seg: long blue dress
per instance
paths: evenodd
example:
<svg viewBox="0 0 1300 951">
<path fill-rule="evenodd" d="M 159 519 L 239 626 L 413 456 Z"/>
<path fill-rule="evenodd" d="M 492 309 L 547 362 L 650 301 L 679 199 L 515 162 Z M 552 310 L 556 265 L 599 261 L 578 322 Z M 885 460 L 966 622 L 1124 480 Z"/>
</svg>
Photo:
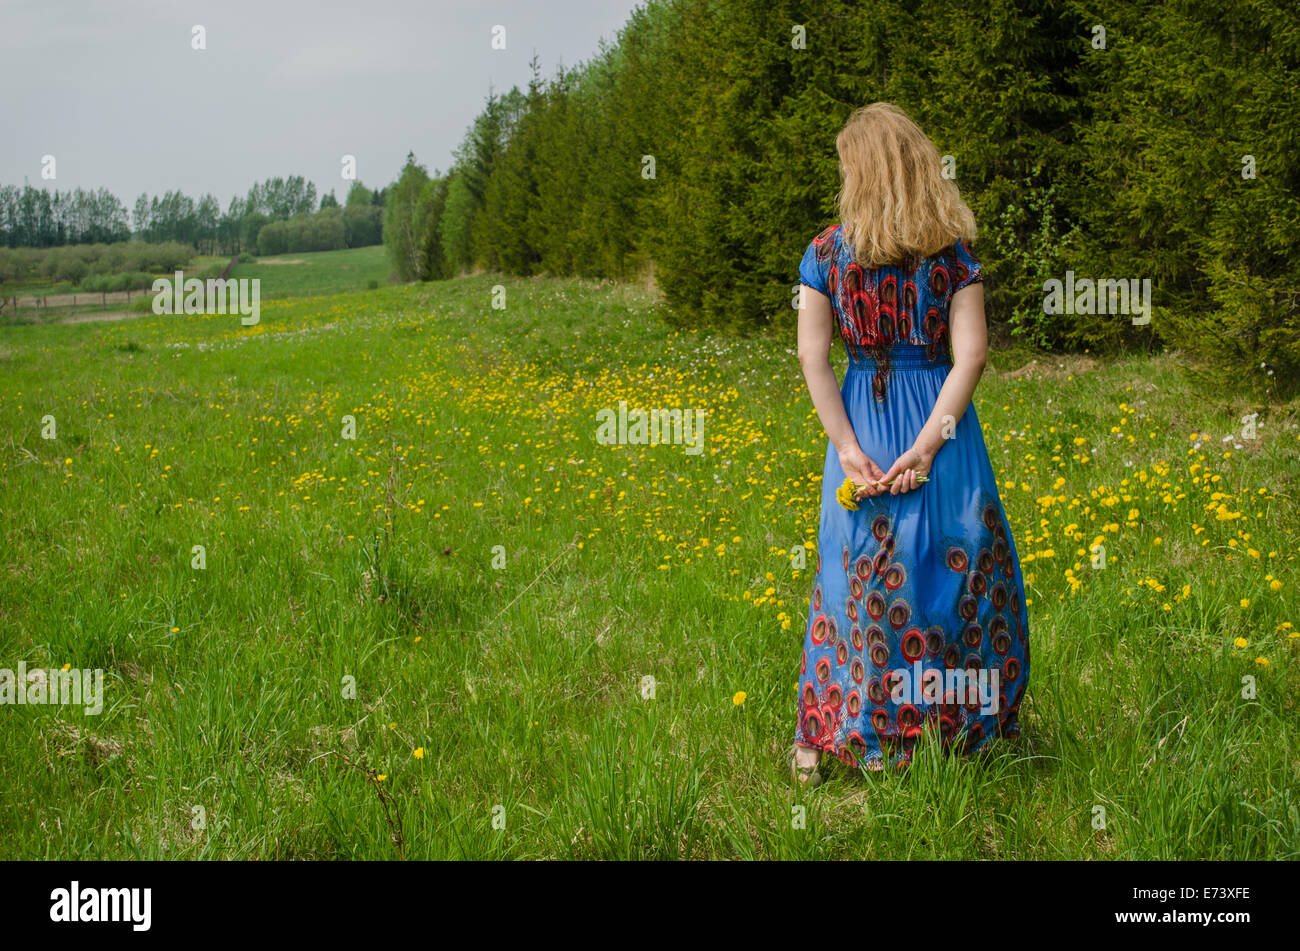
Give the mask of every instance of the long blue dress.
<svg viewBox="0 0 1300 951">
<path fill-rule="evenodd" d="M 857 512 L 844 509 L 835 496 L 845 477 L 835 447 L 828 442 L 823 477 L 819 539 L 799 683 L 797 742 L 870 769 L 910 761 L 915 744 L 926 729 L 937 730 L 944 749 L 974 752 L 996 737 L 1019 735 L 1018 713 L 1030 670 L 1024 578 L 973 403 L 933 460 L 928 482 L 909 492 L 861 499 Z M 980 265 L 963 240 L 927 259 L 906 259 L 897 266 L 862 268 L 843 240 L 839 224 L 815 236 L 800 264 L 800 282 L 829 298 L 850 362 L 840 391 L 861 449 L 885 471 L 909 448 L 930 415 L 949 370 L 948 309 L 953 293 L 983 278 Z"/>
</svg>

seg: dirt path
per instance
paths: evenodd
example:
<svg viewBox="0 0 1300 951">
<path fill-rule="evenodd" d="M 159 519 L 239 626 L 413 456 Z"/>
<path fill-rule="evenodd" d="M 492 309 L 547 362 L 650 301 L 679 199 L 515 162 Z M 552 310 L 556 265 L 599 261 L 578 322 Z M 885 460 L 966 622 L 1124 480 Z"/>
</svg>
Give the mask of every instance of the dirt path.
<svg viewBox="0 0 1300 951">
<path fill-rule="evenodd" d="M 74 324 L 90 322 L 109 322 L 150 315 L 151 311 L 138 312 L 134 311 L 108 311 L 69 315 L 54 321 L 49 322 L 53 324 Z"/>
</svg>

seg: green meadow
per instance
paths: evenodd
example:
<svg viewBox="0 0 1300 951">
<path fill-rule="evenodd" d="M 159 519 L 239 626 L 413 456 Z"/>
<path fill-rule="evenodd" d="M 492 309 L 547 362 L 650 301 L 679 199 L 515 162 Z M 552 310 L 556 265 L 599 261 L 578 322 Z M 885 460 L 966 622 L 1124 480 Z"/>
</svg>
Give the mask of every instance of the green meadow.
<svg viewBox="0 0 1300 951">
<path fill-rule="evenodd" d="M 382 244 L 365 247 L 333 251 L 293 253 L 277 256 L 256 258 L 254 263 L 238 263 L 231 273 L 233 279 L 260 279 L 263 298 L 333 294 L 370 289 L 387 285 L 391 267 Z"/>
<path fill-rule="evenodd" d="M 348 269 L 262 260 L 234 274 L 263 280 L 261 323 L 245 328 L 236 316 L 144 316 L 107 323 L 0 327 L 0 668 L 103 670 L 103 712 L 54 704 L 0 706 L 0 853 L 5 858 L 368 859 L 419 858 L 1300 859 L 1299 404 L 1261 405 L 1194 386 L 1174 352 L 1103 360 L 996 351 L 975 399 L 1027 578 L 1032 663 L 1021 738 L 974 759 L 949 758 L 930 745 L 906 771 L 865 775 L 835 762 L 818 790 L 796 790 L 788 772 L 825 446 L 788 336 L 713 336 L 670 321 L 643 289 L 565 279 L 480 277 L 389 287 L 381 248 L 345 253 Z M 703 409 L 705 450 L 598 443 L 597 412 L 628 407 Z M 505 285 L 505 308 L 491 307 L 495 284 Z"/>
</svg>

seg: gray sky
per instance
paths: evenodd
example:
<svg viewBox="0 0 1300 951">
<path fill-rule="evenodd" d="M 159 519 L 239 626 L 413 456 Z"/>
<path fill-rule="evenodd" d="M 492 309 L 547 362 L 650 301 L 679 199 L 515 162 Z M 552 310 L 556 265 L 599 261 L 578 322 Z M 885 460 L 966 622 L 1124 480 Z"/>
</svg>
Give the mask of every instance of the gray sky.
<svg viewBox="0 0 1300 951">
<path fill-rule="evenodd" d="M 199 2 L 182 0 L 0 0 L 0 183 L 62 189 L 107 187 L 130 208 L 138 194 L 180 189 L 195 198 L 210 191 L 225 205 L 257 180 L 299 174 L 315 182 L 320 195 L 333 189 L 341 202 L 350 184 L 340 177 L 342 155 L 356 155 L 358 179 L 375 188 L 394 180 L 409 150 L 432 171 L 449 167 L 452 152 L 491 88 L 526 87 L 535 51 L 544 77 L 593 57 L 602 37 L 612 43 L 637 0 L 363 0 L 282 0 Z M 40 165 L 45 154 L 55 156 L 57 179 L 43 182 Z M 506 50 L 491 49 L 492 28 L 505 26 Z M 206 50 L 191 49 L 194 25 L 206 28 Z"/>
</svg>

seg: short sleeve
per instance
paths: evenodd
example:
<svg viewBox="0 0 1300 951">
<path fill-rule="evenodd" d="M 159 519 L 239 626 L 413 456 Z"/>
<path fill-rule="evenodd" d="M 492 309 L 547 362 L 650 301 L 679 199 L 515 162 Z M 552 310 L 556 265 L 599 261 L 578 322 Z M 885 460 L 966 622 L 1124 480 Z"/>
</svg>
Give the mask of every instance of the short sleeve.
<svg viewBox="0 0 1300 951">
<path fill-rule="evenodd" d="M 965 240 L 960 238 L 954 243 L 952 286 L 952 294 L 969 285 L 983 281 L 982 267 L 979 261 L 970 250 Z"/>
<path fill-rule="evenodd" d="M 800 283 L 809 287 L 828 297 L 828 272 L 830 264 L 831 256 L 826 254 L 821 260 L 818 255 L 819 244 L 823 244 L 828 237 L 823 231 L 809 244 L 804 254 L 799 267 L 799 277 Z"/>
</svg>

